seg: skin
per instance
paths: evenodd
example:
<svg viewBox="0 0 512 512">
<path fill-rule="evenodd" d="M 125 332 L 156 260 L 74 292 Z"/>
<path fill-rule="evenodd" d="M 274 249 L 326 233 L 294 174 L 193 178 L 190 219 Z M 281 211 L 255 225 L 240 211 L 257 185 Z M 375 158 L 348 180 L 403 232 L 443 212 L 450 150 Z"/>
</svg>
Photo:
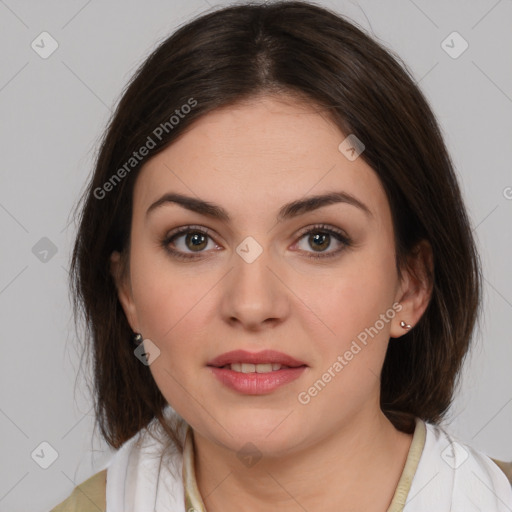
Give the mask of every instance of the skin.
<svg viewBox="0 0 512 512">
<path fill-rule="evenodd" d="M 196 478 L 208 512 L 281 510 L 382 511 L 391 503 L 413 437 L 397 430 L 379 408 L 380 374 L 390 337 L 400 337 L 406 332 L 399 324 L 402 319 L 414 327 L 427 307 L 432 290 L 423 271 L 431 262 L 431 249 L 425 242 L 411 262 L 419 277 L 405 271 L 401 281 L 396 273 L 393 227 L 388 201 L 376 173 L 360 158 L 350 162 L 337 148 L 346 136 L 315 107 L 288 96 L 263 96 L 203 115 L 183 136 L 144 165 L 135 184 L 128 271 L 124 273 L 119 253 L 112 253 L 112 271 L 118 285 L 119 297 L 132 329 L 157 345 L 161 352 L 149 369 L 166 400 L 193 427 Z M 306 371 L 296 380 L 266 395 L 245 396 L 222 385 L 205 364 L 215 356 L 239 348 L 252 352 L 273 348 L 308 364 Z M 306 406 L 298 402 L 298 393 L 305 391 L 346 351 L 358 334 L 374 324 L 396 301 L 403 307 L 333 379 Z M 338 202 L 277 224 L 276 214 L 285 203 L 330 191 L 346 191 L 368 206 L 371 215 L 352 205 Z M 146 210 L 167 191 L 183 194 L 221 205 L 230 214 L 231 222 L 209 218 L 170 202 L 146 215 Z M 212 230 L 198 254 L 183 234 L 170 245 L 175 249 L 198 258 L 179 261 L 167 252 L 161 243 L 172 230 L 190 224 Z M 333 237 L 320 248 L 325 253 L 340 252 L 332 258 L 314 259 L 316 244 L 300 231 L 319 223 L 344 231 L 353 242 L 347 247 Z M 249 264 L 235 250 L 248 235 L 255 239 L 264 252 Z M 236 453 L 250 441 L 263 457 L 251 468 L 242 464 Z"/>
</svg>

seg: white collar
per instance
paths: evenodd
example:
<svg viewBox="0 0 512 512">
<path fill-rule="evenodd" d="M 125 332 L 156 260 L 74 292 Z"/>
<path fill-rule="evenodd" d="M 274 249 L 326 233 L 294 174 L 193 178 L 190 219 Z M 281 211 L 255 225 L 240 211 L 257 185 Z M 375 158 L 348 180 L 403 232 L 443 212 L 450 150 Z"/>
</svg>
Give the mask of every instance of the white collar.
<svg viewBox="0 0 512 512">
<path fill-rule="evenodd" d="M 490 458 L 481 452 L 465 444 L 445 431 L 443 427 L 425 423 L 426 429 L 425 445 L 409 491 L 403 512 L 429 512 L 435 511 L 458 512 L 512 512 L 512 488 L 504 473 Z"/>
<path fill-rule="evenodd" d="M 107 469 L 106 500 L 106 512 L 185 512 L 184 488 L 182 478 L 182 470 L 183 456 L 174 446 L 170 445 L 159 423 L 154 419 L 148 428 L 142 430 L 125 443 L 114 455 Z M 183 422 L 179 431 L 182 440 L 184 444 L 188 426 Z M 167 408 L 164 415 L 169 418 L 179 419 L 171 409 Z"/>
</svg>

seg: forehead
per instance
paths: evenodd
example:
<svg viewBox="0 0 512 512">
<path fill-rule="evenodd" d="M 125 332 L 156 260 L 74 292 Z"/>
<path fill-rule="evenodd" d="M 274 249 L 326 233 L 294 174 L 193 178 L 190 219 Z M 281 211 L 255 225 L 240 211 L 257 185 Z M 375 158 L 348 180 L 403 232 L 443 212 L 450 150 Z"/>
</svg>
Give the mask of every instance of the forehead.
<svg viewBox="0 0 512 512">
<path fill-rule="evenodd" d="M 215 110 L 201 117 L 171 145 L 147 162 L 139 173 L 134 192 L 134 209 L 147 207 L 164 192 L 177 192 L 198 197 L 221 205 L 235 216 L 278 209 L 281 205 L 304 196 L 342 190 L 359 198 L 378 216 L 380 210 L 389 208 L 378 176 L 362 158 L 351 161 L 340 151 L 339 146 L 346 137 L 318 106 L 288 97 L 267 96 Z"/>
</svg>

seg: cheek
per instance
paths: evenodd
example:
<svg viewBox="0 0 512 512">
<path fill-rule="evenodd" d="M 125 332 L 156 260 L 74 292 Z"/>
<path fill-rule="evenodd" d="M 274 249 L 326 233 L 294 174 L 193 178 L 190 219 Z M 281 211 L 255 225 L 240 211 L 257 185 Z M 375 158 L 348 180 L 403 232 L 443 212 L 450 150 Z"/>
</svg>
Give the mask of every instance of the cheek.
<svg viewBox="0 0 512 512">
<path fill-rule="evenodd" d="M 130 265 L 132 290 L 138 319 L 143 336 L 160 344 L 174 329 L 189 308 L 189 304 L 193 299 L 190 287 L 185 287 L 178 272 L 170 273 L 170 265 L 163 261 L 162 256 L 144 247 L 132 251 Z"/>
<path fill-rule="evenodd" d="M 194 333 L 201 327 L 198 322 L 201 317 L 201 300 L 205 293 L 202 289 L 198 289 L 197 282 L 184 281 L 175 277 L 170 283 L 162 279 L 156 279 L 152 283 L 149 279 L 143 283 L 142 287 L 134 290 L 138 315 L 143 335 L 161 345 L 161 349 L 167 349 L 173 343 L 180 340 L 190 342 L 195 338 Z"/>
<path fill-rule="evenodd" d="M 329 329 L 323 328 L 321 336 L 311 323 L 305 325 L 316 354 L 316 363 L 307 387 L 301 391 L 307 393 L 312 392 L 311 397 L 311 409 L 309 413 L 322 415 L 326 422 L 335 421 L 341 411 L 332 405 L 339 404 L 347 414 L 352 414 L 371 397 L 377 396 L 380 383 L 380 375 L 387 348 L 391 321 L 397 314 L 394 305 L 394 260 L 385 255 L 379 257 L 370 251 L 366 253 L 360 252 L 325 281 L 324 290 L 310 287 L 308 298 L 311 308 Z"/>
<path fill-rule="evenodd" d="M 190 393 L 203 404 L 202 392 L 194 381 L 194 375 L 202 361 L 201 346 L 207 338 L 206 312 L 209 302 L 209 295 L 204 296 L 214 284 L 213 280 L 197 277 L 193 278 L 174 269 L 171 274 L 169 265 L 162 264 L 161 259 L 152 265 L 149 258 L 141 259 L 138 266 L 134 258 L 133 275 L 137 277 L 132 283 L 139 321 L 144 338 L 150 339 L 159 349 L 159 356 L 150 364 L 149 369 L 157 386 L 161 391 L 168 403 L 182 414 L 186 415 L 190 404 Z"/>
<path fill-rule="evenodd" d="M 140 328 L 144 338 L 148 338 L 158 346 L 167 366 L 179 368 L 174 364 L 179 358 L 181 366 L 186 366 L 191 357 L 198 354 L 198 349 L 208 333 L 208 326 L 211 322 L 211 312 L 214 308 L 215 286 L 220 276 L 212 272 L 194 272 L 193 265 L 180 267 L 168 261 L 166 255 L 144 247 L 140 251 L 133 251 L 131 263 L 132 287 Z"/>
<path fill-rule="evenodd" d="M 378 367 L 378 363 L 384 356 L 389 335 L 390 321 L 397 312 L 392 308 L 397 280 L 393 250 L 383 251 L 378 249 L 380 245 L 376 243 L 348 256 L 339 266 L 326 274 L 296 284 L 297 289 L 302 289 L 302 296 L 307 298 L 304 301 L 319 319 L 323 334 L 315 337 L 319 342 L 319 349 L 330 359 L 335 360 L 337 355 L 342 354 L 351 347 L 352 341 L 359 341 L 364 348 L 357 357 L 360 361 L 367 358 L 376 360 L 372 365 Z M 315 339 L 313 332 L 309 331 L 311 339 Z"/>
</svg>

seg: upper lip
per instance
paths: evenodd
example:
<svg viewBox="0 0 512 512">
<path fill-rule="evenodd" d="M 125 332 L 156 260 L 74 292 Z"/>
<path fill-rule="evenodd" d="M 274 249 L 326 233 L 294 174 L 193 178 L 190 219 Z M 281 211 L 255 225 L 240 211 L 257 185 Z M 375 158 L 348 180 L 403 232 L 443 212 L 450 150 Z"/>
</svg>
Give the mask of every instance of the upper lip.
<svg viewBox="0 0 512 512">
<path fill-rule="evenodd" d="M 306 364 L 286 354 L 272 350 L 265 350 L 258 352 L 250 352 L 243 350 L 236 350 L 221 354 L 208 362 L 208 366 L 222 367 L 234 363 L 264 364 L 265 363 L 278 363 L 284 366 L 294 367 L 305 366 Z"/>
</svg>

